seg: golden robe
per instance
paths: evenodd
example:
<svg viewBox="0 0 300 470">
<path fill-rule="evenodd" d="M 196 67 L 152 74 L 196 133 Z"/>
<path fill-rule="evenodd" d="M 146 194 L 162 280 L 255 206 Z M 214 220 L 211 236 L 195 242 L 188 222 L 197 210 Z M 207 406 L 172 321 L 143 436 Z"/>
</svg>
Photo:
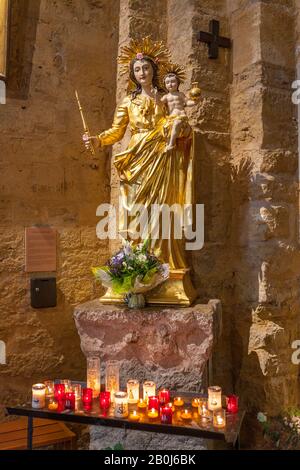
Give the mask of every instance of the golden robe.
<svg viewBox="0 0 300 470">
<path fill-rule="evenodd" d="M 193 204 L 193 166 L 192 130 L 187 137 L 178 136 L 176 149 L 167 153 L 165 149 L 171 130 L 170 120 L 167 119 L 165 108 L 153 99 L 144 95 L 139 94 L 134 99 L 127 95 L 117 108 L 114 117 L 112 127 L 98 135 L 101 146 L 114 144 L 122 139 L 129 123 L 131 134 L 131 138 L 126 151 L 115 155 L 114 164 L 120 178 L 120 187 L 123 209 L 127 211 L 130 222 L 134 222 L 136 215 L 130 216 L 130 212 L 134 204 L 142 204 L 147 208 L 149 229 L 159 222 L 151 214 L 150 208 L 152 204 L 166 204 L 170 207 L 174 204 L 178 204 L 183 208 L 184 204 Z M 160 260 L 170 264 L 170 269 L 188 268 L 185 252 L 185 237 L 175 238 L 173 233 L 174 215 L 171 224 L 171 231 L 169 239 L 159 236 L 157 240 L 151 239 L 151 248 L 161 250 Z M 125 239 L 129 239 L 130 229 L 123 233 L 123 219 L 119 225 L 119 231 Z"/>
</svg>

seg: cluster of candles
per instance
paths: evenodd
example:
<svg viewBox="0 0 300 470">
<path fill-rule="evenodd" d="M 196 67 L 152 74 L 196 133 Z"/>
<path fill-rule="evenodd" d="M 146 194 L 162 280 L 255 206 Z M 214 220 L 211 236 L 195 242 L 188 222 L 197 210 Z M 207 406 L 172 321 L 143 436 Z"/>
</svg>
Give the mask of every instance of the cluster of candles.
<svg viewBox="0 0 300 470">
<path fill-rule="evenodd" d="M 35 384 L 32 388 L 32 408 L 46 408 L 46 398 L 48 410 L 62 411 L 67 410 L 77 410 L 82 403 L 83 410 L 88 412 L 92 410 L 93 402 L 95 395 L 99 400 L 99 404 L 103 412 L 107 411 L 113 402 L 113 415 L 118 418 L 127 418 L 132 421 L 138 422 L 146 414 L 151 421 L 158 420 L 164 424 L 172 424 L 174 412 L 177 419 L 187 423 L 196 417 L 200 419 L 203 426 L 212 424 L 215 428 L 224 428 L 226 424 L 226 410 L 222 408 L 222 389 L 216 386 L 208 388 L 208 398 L 192 398 L 192 410 L 184 408 L 184 399 L 178 395 L 171 402 L 170 391 L 166 389 L 160 390 L 156 396 L 156 384 L 150 380 L 143 383 L 143 393 L 141 398 L 139 382 L 133 379 L 127 381 L 127 392 L 110 390 L 102 391 L 88 387 L 82 388 L 80 384 L 72 383 L 68 380 L 61 380 L 59 384 L 49 380 L 41 384 Z M 227 398 L 227 412 L 234 413 L 238 412 L 238 396 L 232 395 Z M 137 409 L 129 411 L 129 404 L 136 405 Z M 118 385 L 115 379 L 109 384 Z"/>
<path fill-rule="evenodd" d="M 72 383 L 67 379 L 59 381 L 59 383 L 55 383 L 51 380 L 48 380 L 43 383 L 36 384 L 32 386 L 32 408 L 45 408 L 47 404 L 49 410 L 65 411 L 63 410 L 76 410 L 79 406 L 79 404 L 82 400 L 83 406 L 87 405 L 86 411 L 89 409 L 89 403 L 91 410 L 93 395 L 93 390 L 89 388 L 82 388 L 80 383 Z"/>
</svg>

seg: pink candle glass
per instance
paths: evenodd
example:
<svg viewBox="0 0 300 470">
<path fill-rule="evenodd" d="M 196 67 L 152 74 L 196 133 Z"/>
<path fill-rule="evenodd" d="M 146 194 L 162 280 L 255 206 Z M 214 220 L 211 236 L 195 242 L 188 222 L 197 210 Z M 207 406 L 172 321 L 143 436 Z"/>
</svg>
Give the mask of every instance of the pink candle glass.
<svg viewBox="0 0 300 470">
<path fill-rule="evenodd" d="M 150 398 L 149 396 L 148 409 L 150 410 L 154 409 L 158 411 L 159 409 L 159 400 L 157 396 L 151 396 Z"/>
<path fill-rule="evenodd" d="M 231 413 L 237 413 L 238 411 L 238 399 L 239 397 L 235 395 L 229 395 L 227 398 L 227 411 Z"/>
<path fill-rule="evenodd" d="M 100 408 L 104 409 L 108 409 L 110 405 L 110 392 L 108 391 L 102 391 L 104 392 L 100 392 Z"/>
<path fill-rule="evenodd" d="M 165 404 L 170 402 L 170 391 L 166 389 L 162 389 L 164 390 L 160 390 L 158 396 L 160 405 Z"/>
<path fill-rule="evenodd" d="M 66 392 L 65 397 L 65 409 L 74 410 L 75 410 L 75 392 Z"/>
<path fill-rule="evenodd" d="M 83 388 L 82 391 L 82 400 L 84 409 L 88 411 L 92 408 L 93 393 L 93 389 L 91 388 Z"/>
<path fill-rule="evenodd" d="M 164 424 L 172 424 L 172 415 L 173 417 L 172 403 L 171 406 L 168 404 L 166 404 L 161 407 L 160 414 L 161 423 Z"/>
<path fill-rule="evenodd" d="M 59 401 L 61 401 L 65 399 L 65 384 L 54 384 L 54 397 Z"/>
</svg>

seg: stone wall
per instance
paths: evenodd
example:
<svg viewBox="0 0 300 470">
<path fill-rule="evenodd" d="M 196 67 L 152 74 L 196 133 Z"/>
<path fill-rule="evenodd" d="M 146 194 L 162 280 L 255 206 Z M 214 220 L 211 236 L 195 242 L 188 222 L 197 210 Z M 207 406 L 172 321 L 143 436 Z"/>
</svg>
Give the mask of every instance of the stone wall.
<svg viewBox="0 0 300 470">
<path fill-rule="evenodd" d="M 110 200 L 109 163 L 109 151 L 101 152 L 94 159 L 85 151 L 81 142 L 82 126 L 74 95 L 75 87 L 82 101 L 91 130 L 99 130 L 107 127 L 110 123 L 115 104 L 116 68 L 115 62 L 118 41 L 119 1 L 96 0 L 60 1 L 50 0 L 18 2 L 13 0 L 7 104 L 0 106 L 0 140 L 1 189 L 0 212 L 1 291 L 0 338 L 7 344 L 7 365 L 0 365 L 0 403 L 24 400 L 32 382 L 50 377 L 67 377 L 83 379 L 85 375 L 85 359 L 80 350 L 79 339 L 72 316 L 73 305 L 94 298 L 101 293 L 90 274 L 90 267 L 106 260 L 108 253 L 107 242 L 98 240 L 95 233 L 97 205 Z M 47 224 L 58 230 L 58 267 L 57 271 L 58 301 L 56 308 L 35 310 L 30 307 L 29 286 L 31 275 L 24 273 L 24 228 L 36 224 Z"/>
<path fill-rule="evenodd" d="M 299 254 L 298 243 L 297 146 L 296 108 L 291 99 L 292 90 L 291 85 L 295 77 L 295 14 L 293 1 L 229 2 L 231 34 L 234 45 L 232 59 L 233 76 L 231 88 L 231 117 L 233 170 L 233 232 L 236 257 L 234 266 L 235 278 L 235 306 L 232 318 L 232 332 L 233 368 L 237 390 L 249 408 L 253 407 L 275 413 L 289 404 L 297 404 L 298 366 L 291 363 L 292 341 L 299 337 Z"/>
</svg>

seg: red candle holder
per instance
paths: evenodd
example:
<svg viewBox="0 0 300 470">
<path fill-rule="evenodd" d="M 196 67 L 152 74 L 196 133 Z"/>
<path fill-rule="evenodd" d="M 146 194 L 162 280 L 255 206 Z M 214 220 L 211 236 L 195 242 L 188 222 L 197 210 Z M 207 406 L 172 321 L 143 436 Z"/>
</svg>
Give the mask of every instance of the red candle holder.
<svg viewBox="0 0 300 470">
<path fill-rule="evenodd" d="M 150 410 L 154 409 L 158 411 L 159 409 L 159 400 L 157 396 L 153 396 L 149 397 L 148 405 L 148 409 Z"/>
<path fill-rule="evenodd" d="M 109 408 L 110 404 L 110 391 L 102 391 L 104 392 L 100 392 L 100 408 L 105 409 L 105 410 Z"/>
<path fill-rule="evenodd" d="M 235 395 L 231 395 L 226 398 L 227 403 L 227 411 L 231 413 L 237 413 L 238 411 L 238 401 L 239 397 Z"/>
<path fill-rule="evenodd" d="M 166 404 L 160 408 L 160 415 L 161 423 L 164 424 L 172 424 L 172 419 L 173 413 L 172 404 Z"/>
<path fill-rule="evenodd" d="M 91 410 L 92 406 L 93 394 L 93 389 L 91 388 L 83 388 L 82 391 L 82 400 L 84 409 L 87 411 Z"/>
<path fill-rule="evenodd" d="M 165 404 L 166 404 L 170 402 L 170 391 L 166 389 L 162 389 L 164 390 L 160 390 L 158 396 L 160 405 Z"/>
<path fill-rule="evenodd" d="M 65 384 L 60 384 L 54 384 L 54 397 L 59 401 L 64 400 L 65 398 Z"/>
<path fill-rule="evenodd" d="M 58 405 L 57 410 L 59 412 L 61 412 L 65 410 L 65 400 L 61 400 L 61 399 L 57 401 Z"/>
<path fill-rule="evenodd" d="M 75 410 L 75 392 L 66 392 L 65 397 L 65 409 L 74 410 Z"/>
</svg>

